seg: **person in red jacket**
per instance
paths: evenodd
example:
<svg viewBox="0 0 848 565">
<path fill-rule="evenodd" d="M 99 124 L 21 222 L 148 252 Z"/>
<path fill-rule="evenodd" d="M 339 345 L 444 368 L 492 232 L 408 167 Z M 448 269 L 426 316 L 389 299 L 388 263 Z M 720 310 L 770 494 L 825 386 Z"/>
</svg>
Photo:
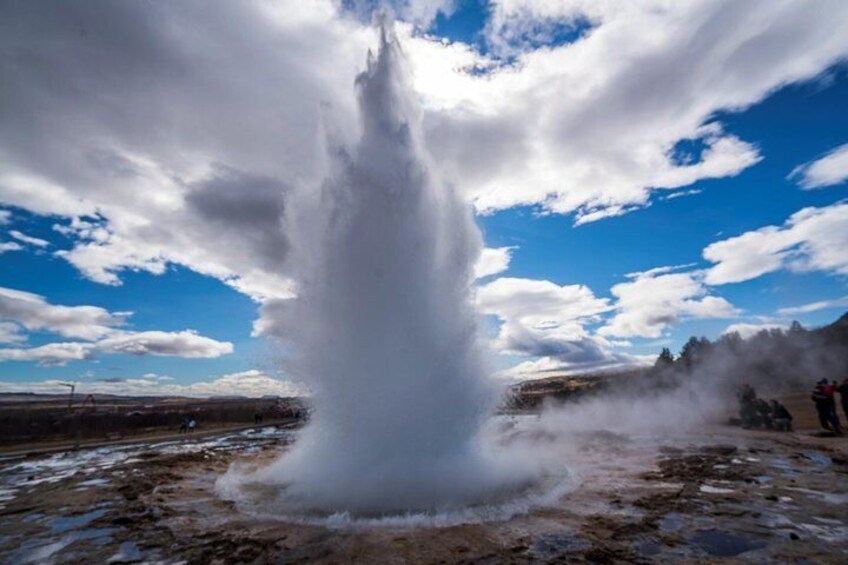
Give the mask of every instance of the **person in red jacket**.
<svg viewBox="0 0 848 565">
<path fill-rule="evenodd" d="M 837 435 L 841 435 L 841 426 L 836 412 L 835 397 L 836 387 L 828 383 L 827 379 L 822 379 L 817 385 L 812 395 L 812 399 L 815 403 L 821 425 L 825 429 L 832 431 Z"/>
</svg>

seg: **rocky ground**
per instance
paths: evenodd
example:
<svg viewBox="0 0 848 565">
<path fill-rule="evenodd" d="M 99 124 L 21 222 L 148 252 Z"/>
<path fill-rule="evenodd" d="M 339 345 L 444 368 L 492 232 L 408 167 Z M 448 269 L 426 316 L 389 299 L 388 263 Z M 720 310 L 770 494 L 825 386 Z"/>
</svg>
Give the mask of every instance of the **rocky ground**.
<svg viewBox="0 0 848 565">
<path fill-rule="evenodd" d="M 747 431 L 728 426 L 714 426 L 672 434 L 592 432 L 566 435 L 534 429 L 535 416 L 503 418 L 504 437 L 530 437 L 544 449 L 560 450 L 573 475 L 573 490 L 555 503 L 506 520 L 439 527 L 437 520 L 413 526 L 402 522 L 376 527 L 345 521 L 320 525 L 297 524 L 248 516 L 214 494 L 214 481 L 236 460 L 258 465 L 275 457 L 297 437 L 292 429 L 267 429 L 202 439 L 92 450 L 0 461 L 0 563 L 128 563 L 132 562 L 193 563 L 492 563 L 565 562 L 626 563 L 683 562 L 848 563 L 848 439 L 819 437 L 812 429 L 789 433 Z"/>
</svg>

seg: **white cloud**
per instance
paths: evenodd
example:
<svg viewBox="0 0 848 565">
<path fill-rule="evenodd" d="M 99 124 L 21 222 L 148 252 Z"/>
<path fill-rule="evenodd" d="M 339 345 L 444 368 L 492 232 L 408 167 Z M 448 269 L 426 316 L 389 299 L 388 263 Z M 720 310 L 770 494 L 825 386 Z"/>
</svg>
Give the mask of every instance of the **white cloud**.
<svg viewBox="0 0 848 565">
<path fill-rule="evenodd" d="M 130 331 L 122 329 L 131 313 L 127 312 L 110 312 L 97 306 L 66 306 L 49 304 L 43 296 L 23 291 L 0 287 L 0 343 L 19 343 L 26 340 L 20 330 L 21 326 L 30 331 L 44 331 L 65 337 L 83 340 L 88 343 L 74 342 L 50 343 L 39 347 L 0 349 L 0 360 L 37 361 L 43 365 L 63 365 L 69 361 L 88 359 L 99 353 L 168 356 L 176 356 L 190 358 L 212 358 L 231 353 L 234 345 L 202 336 L 190 329 L 178 332 L 150 331 Z"/>
<path fill-rule="evenodd" d="M 336 143 L 357 137 L 353 81 L 376 34 L 359 20 L 339 16 L 339 1 L 281 2 L 136 4 L 123 2 L 83 3 L 15 3 L 4 6 L 0 26 L 4 103 L 0 109 L 0 203 L 73 219 L 65 232 L 77 241 L 72 249 L 60 254 L 91 280 L 118 285 L 124 269 L 162 274 L 170 263 L 219 279 L 260 302 L 292 296 L 285 264 L 289 243 L 284 230 L 288 186 L 317 184 L 325 173 L 322 144 L 327 130 Z M 687 186 L 699 180 L 736 174 L 760 159 L 756 148 L 709 120 L 722 110 L 742 110 L 783 85 L 813 77 L 848 53 L 848 38 L 841 32 L 847 3 L 698 1 L 674 3 L 661 2 L 565 1 L 553 3 L 503 1 L 493 3 L 495 19 L 487 31 L 492 46 L 561 21 L 589 21 L 594 29 L 572 44 L 517 53 L 514 64 L 504 66 L 459 42 L 447 44 L 399 25 L 423 101 L 430 150 L 437 172 L 462 189 L 484 213 L 522 204 L 539 204 L 551 212 L 576 214 L 580 223 L 626 213 L 649 203 L 652 191 Z M 394 4 L 401 17 L 421 23 L 455 7 L 446 0 L 401 0 Z M 686 160 L 675 154 L 675 142 L 688 139 L 700 142 L 704 150 Z M 469 73 L 476 66 L 490 72 Z"/>
<path fill-rule="evenodd" d="M 34 361 L 43 366 L 61 366 L 73 361 L 88 359 L 92 358 L 93 343 L 67 342 L 65 343 L 53 343 L 31 348 L 0 348 L 0 361 Z"/>
<path fill-rule="evenodd" d="M 632 369 L 641 366 L 650 366 L 656 361 L 656 355 L 629 355 L 619 354 L 619 358 L 614 357 L 605 362 L 597 364 L 587 364 L 583 366 L 574 364 L 564 363 L 559 359 L 552 357 L 544 357 L 520 363 L 499 373 L 499 376 L 520 380 L 544 377 L 552 374 L 565 375 L 570 375 L 586 373 L 613 372 L 620 370 Z"/>
<path fill-rule="evenodd" d="M 777 310 L 777 313 L 781 315 L 792 315 L 803 314 L 831 308 L 839 308 L 848 306 L 848 296 L 844 296 L 844 297 L 828 300 L 814 302 L 798 306 L 781 308 Z"/>
<path fill-rule="evenodd" d="M 655 277 L 661 275 L 692 268 L 697 264 L 694 263 L 693 263 L 679 265 L 657 267 L 642 271 L 634 272 L 625 274 L 625 277 L 630 279 L 649 278 Z"/>
<path fill-rule="evenodd" d="M 186 358 L 213 358 L 232 353 L 233 345 L 228 342 L 221 342 L 202 336 L 191 330 L 186 330 L 179 332 L 146 331 L 142 332 L 116 332 L 105 338 L 94 342 L 58 342 L 30 348 L 0 348 L 0 361 L 35 361 L 44 366 L 62 366 L 72 361 L 93 359 L 97 353 L 166 356 L 174 356 Z"/>
<path fill-rule="evenodd" d="M 492 72 L 436 81 L 434 71 L 415 82 L 430 104 L 428 127 L 436 160 L 469 191 L 480 211 L 487 212 L 524 204 L 541 204 L 547 211 L 576 214 L 580 223 L 618 215 L 648 204 L 652 191 L 686 186 L 702 179 L 733 176 L 761 159 L 756 147 L 709 121 L 722 110 L 738 111 L 758 102 L 783 85 L 815 77 L 848 54 L 848 38 L 840 32 L 848 9 L 845 3 L 781 2 L 690 1 L 574 1 L 550 2 L 496 1 L 488 40 L 502 43 L 548 25 L 588 21 L 593 29 L 578 40 L 562 46 L 515 53 L 515 64 Z M 469 59 L 469 55 L 453 45 L 438 52 L 458 70 L 492 64 L 484 58 Z M 408 48 L 415 64 L 431 69 L 434 48 L 413 42 Z M 680 140 L 692 140 L 702 148 L 686 157 L 674 148 Z"/>
<path fill-rule="evenodd" d="M 802 188 L 806 190 L 831 186 L 843 183 L 848 177 L 848 143 L 835 148 L 818 160 L 798 166 L 791 172 L 788 178 L 795 181 Z"/>
<path fill-rule="evenodd" d="M 189 384 L 176 384 L 171 377 L 149 374 L 133 379 L 113 379 L 98 381 L 87 381 L 77 384 L 77 392 L 87 394 L 143 395 L 162 396 L 167 395 L 197 397 L 222 396 L 235 396 L 260 397 L 265 395 L 288 396 L 299 396 L 309 393 L 305 388 L 291 381 L 277 379 L 257 370 L 249 370 L 241 372 L 224 375 L 208 381 L 201 381 Z M 49 380 L 37 382 L 0 382 L 0 392 L 32 392 L 48 394 L 67 393 L 67 388 L 59 384 L 64 381 Z"/>
<path fill-rule="evenodd" d="M 21 326 L 12 322 L 6 322 L 0 321 L 0 344 L 19 343 L 26 341 L 26 337 L 23 333 Z"/>
<path fill-rule="evenodd" d="M 696 195 L 704 192 L 700 189 L 691 189 L 689 190 L 683 190 L 675 192 L 670 193 L 662 197 L 663 200 L 669 200 L 676 199 L 682 197 Z"/>
<path fill-rule="evenodd" d="M 0 242 L 0 255 L 10 251 L 18 251 L 24 248 L 16 242 Z"/>
<path fill-rule="evenodd" d="M 9 235 L 21 242 L 38 247 L 45 247 L 50 245 L 50 242 L 46 241 L 46 240 L 26 235 L 21 232 L 17 230 L 10 230 Z"/>
<path fill-rule="evenodd" d="M 658 338 L 670 326 L 683 319 L 725 318 L 736 316 L 737 310 L 723 298 L 709 295 L 703 280 L 703 273 L 697 271 L 678 273 L 668 273 L 675 268 L 661 268 L 631 275 L 633 281 L 619 284 L 612 287 L 611 292 L 617 299 L 615 305 L 616 314 L 597 333 L 605 336 Z"/>
<path fill-rule="evenodd" d="M 95 340 L 115 331 L 115 328 L 125 324 L 128 313 L 112 313 L 102 308 L 94 306 L 66 306 L 49 304 L 42 296 L 23 291 L 0 287 L 0 320 L 5 319 L 15 321 L 30 331 L 46 331 L 66 337 L 87 340 Z"/>
<path fill-rule="evenodd" d="M 503 277 L 481 286 L 477 292 L 477 306 L 481 313 L 495 315 L 505 323 L 499 338 L 503 349 L 508 350 L 509 335 L 513 332 L 523 333 L 522 327 L 527 331 L 555 331 L 561 335 L 569 334 L 576 337 L 583 335 L 582 324 L 586 321 L 596 319 L 598 315 L 610 309 L 607 299 L 597 298 L 588 287 L 581 285 L 565 285 L 561 286 L 549 281 Z"/>
<path fill-rule="evenodd" d="M 365 21 L 370 21 L 373 11 L 388 7 L 395 16 L 404 20 L 415 24 L 425 30 L 439 13 L 449 16 L 456 8 L 458 0 L 350 0 L 346 4 Z"/>
<path fill-rule="evenodd" d="M 56 253 L 93 281 L 116 286 L 125 270 L 162 274 L 174 263 L 220 280 L 263 304 L 254 333 L 274 333 L 274 321 L 265 314 L 277 310 L 295 293 L 285 265 L 290 243 L 286 231 L 290 186 L 317 185 L 325 174 L 324 137 L 341 144 L 358 136 L 353 81 L 376 34 L 354 18 L 340 17 L 336 0 L 219 3 L 171 2 L 154 6 L 126 2 L 78 3 L 24 2 L 4 5 L 0 19 L 0 72 L 5 79 L 0 132 L 0 203 L 63 217 L 57 228 L 72 240 L 73 248 Z M 848 5 L 840 0 L 782 2 L 721 0 L 620 2 L 611 0 L 543 2 L 500 0 L 493 3 L 493 19 L 486 31 L 490 45 L 516 56 L 508 66 L 461 43 L 446 43 L 399 26 L 423 103 L 425 128 L 435 173 L 456 185 L 484 213 L 521 205 L 540 205 L 545 212 L 574 214 L 578 224 L 621 215 L 647 205 L 656 191 L 687 187 L 700 180 L 734 175 L 760 160 L 758 149 L 712 120 L 723 111 L 742 111 L 784 85 L 815 77 L 848 54 L 848 36 L 843 31 Z M 485 297 L 503 322 L 499 344 L 515 351 L 543 353 L 548 348 L 564 358 L 607 358 L 610 344 L 582 327 L 609 304 L 578 285 L 548 288 L 506 282 L 515 296 L 499 303 L 495 285 Z M 723 316 L 734 309 L 725 300 L 707 295 L 700 280 L 681 274 L 642 277 L 618 287 L 617 313 L 605 330 L 610 335 L 657 335 L 678 318 Z M 718 264 L 707 274 L 707 283 L 741 281 L 780 266 L 845 272 L 843 224 L 834 222 L 830 234 L 797 234 L 794 225 L 773 230 L 793 233 L 797 245 L 771 253 L 769 244 L 736 258 L 726 241 L 708 247 L 704 256 Z M 95 307 L 58 307 L 35 299 L 26 304 L 28 329 L 53 331 L 72 339 L 104 340 L 123 317 Z M 421 24 L 455 5 L 445 0 L 398 0 L 399 15 Z M 568 45 L 536 48 L 536 43 L 562 22 L 588 23 L 592 30 Z M 490 276 L 508 268 L 509 248 L 487 251 L 477 272 Z M 637 297 L 626 298 L 628 284 L 659 291 L 656 314 Z M 88 308 L 95 320 L 55 321 L 56 308 Z M 121 347 L 150 351 L 169 347 L 171 340 L 121 341 Z M 567 312 L 549 312 L 533 294 L 549 296 Z M 701 147 L 686 157 L 675 148 L 681 140 Z M 812 225 L 824 220 L 797 217 L 797 224 Z M 0 245 L 0 252 L 21 248 L 11 241 Z"/>
<path fill-rule="evenodd" d="M 484 248 L 475 266 L 474 272 L 477 279 L 501 273 L 508 270 L 512 254 L 517 247 L 513 246 L 497 248 Z"/>
<path fill-rule="evenodd" d="M 106 284 L 120 284 L 121 271 L 132 270 L 161 274 L 171 262 L 219 279 L 259 301 L 291 292 L 282 266 L 288 249 L 283 223 L 287 187 L 295 183 L 315 184 L 323 177 L 322 117 L 342 139 L 354 135 L 356 127 L 354 81 L 375 31 L 351 19 L 338 17 L 334 0 L 307 2 L 250 2 L 241 5 L 190 3 L 153 7 L 106 1 L 98 7 L 62 3 L 4 6 L 0 26 L 0 47 L 7 55 L 0 63 L 6 89 L 0 115 L 5 126 L 0 136 L 0 203 L 19 206 L 39 214 L 55 214 L 73 220 L 62 229 L 76 242 L 73 248 L 60 254 L 90 279 Z M 421 2 L 414 2 L 416 13 L 424 13 Z M 26 58 L 32 65 L 12 64 Z"/>
<path fill-rule="evenodd" d="M 185 330 L 178 332 L 148 331 L 132 332 L 116 332 L 97 342 L 96 346 L 97 350 L 110 353 L 121 353 L 137 355 L 175 356 L 190 358 L 213 358 L 233 352 L 233 345 L 228 342 L 221 342 L 202 336 L 191 330 Z"/>
<path fill-rule="evenodd" d="M 612 344 L 601 337 L 589 334 L 583 325 L 598 320 L 600 315 L 610 310 L 607 299 L 595 297 L 590 289 L 581 285 L 558 285 L 549 281 L 512 278 L 500 278 L 479 288 L 477 292 L 477 306 L 481 313 L 496 316 L 502 322 L 493 345 L 499 352 L 542 358 L 535 361 L 533 367 L 556 367 L 556 370 L 567 371 L 633 363 L 635 358 L 627 354 L 611 351 Z M 530 366 L 525 364 L 523 370 Z"/>
<path fill-rule="evenodd" d="M 774 330 L 775 329 L 785 330 L 788 326 L 784 324 L 772 323 L 737 323 L 729 326 L 724 330 L 723 334 L 738 333 L 742 338 L 746 339 L 752 337 L 762 331 Z"/>
<path fill-rule="evenodd" d="M 781 226 L 768 226 L 711 244 L 702 251 L 704 258 L 716 264 L 707 271 L 706 280 L 707 284 L 722 284 L 746 281 L 785 268 L 795 272 L 821 271 L 834 274 L 848 274 L 848 203 L 838 203 L 830 206 L 805 208 L 795 213 Z"/>
</svg>

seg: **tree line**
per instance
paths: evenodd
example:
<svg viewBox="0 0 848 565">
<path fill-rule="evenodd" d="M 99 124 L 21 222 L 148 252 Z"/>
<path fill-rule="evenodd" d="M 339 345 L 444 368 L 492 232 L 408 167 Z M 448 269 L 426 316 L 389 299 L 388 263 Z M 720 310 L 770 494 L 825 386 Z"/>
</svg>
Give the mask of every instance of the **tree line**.
<svg viewBox="0 0 848 565">
<path fill-rule="evenodd" d="M 679 381 L 692 379 L 712 381 L 719 385 L 736 386 L 745 382 L 770 389 L 801 390 L 822 378 L 841 381 L 848 376 L 848 312 L 833 323 L 820 328 L 806 329 L 797 320 L 787 329 L 777 328 L 765 329 L 745 339 L 736 332 L 726 333 L 714 341 L 701 337 L 690 337 L 676 357 L 668 348 L 663 348 L 649 374 L 654 379 Z"/>
</svg>

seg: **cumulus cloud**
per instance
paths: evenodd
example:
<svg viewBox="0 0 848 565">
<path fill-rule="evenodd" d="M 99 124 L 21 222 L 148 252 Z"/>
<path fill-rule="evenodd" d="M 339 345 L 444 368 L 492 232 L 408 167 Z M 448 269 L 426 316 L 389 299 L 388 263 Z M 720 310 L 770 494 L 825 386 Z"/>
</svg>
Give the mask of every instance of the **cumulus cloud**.
<svg viewBox="0 0 848 565">
<path fill-rule="evenodd" d="M 168 356 L 175 356 L 191 358 L 212 358 L 231 353 L 234 345 L 202 336 L 191 330 L 177 332 L 151 331 L 129 331 L 122 328 L 131 312 L 112 312 L 96 306 L 67 306 L 51 304 L 42 296 L 23 291 L 0 287 L 0 343 L 16 344 L 26 340 L 21 328 L 31 331 L 41 331 L 84 341 L 51 343 L 37 347 L 0 349 L 0 361 L 35 361 L 43 365 L 63 365 L 70 361 L 89 359 L 98 353 Z"/>
<path fill-rule="evenodd" d="M 658 338 L 670 326 L 684 319 L 727 318 L 737 315 L 737 310 L 725 299 L 710 295 L 704 281 L 703 273 L 699 271 L 683 272 L 669 272 L 672 268 L 660 268 L 644 272 L 631 274 L 632 281 L 618 284 L 612 287 L 611 292 L 616 298 L 615 307 L 616 314 L 597 333 L 605 336 Z"/>
<path fill-rule="evenodd" d="M 206 5 L 202 2 L 145 6 L 106 1 L 94 7 L 62 3 L 4 4 L 0 18 L 0 69 L 7 85 L 0 116 L 5 126 L 0 136 L 0 202 L 69 219 L 58 224 L 75 242 L 74 248 L 59 253 L 92 281 L 119 285 L 121 271 L 132 270 L 161 274 L 171 262 L 219 279 L 259 301 L 292 293 L 281 264 L 288 248 L 282 222 L 287 185 L 296 182 L 315 183 L 322 175 L 322 111 L 342 138 L 356 129 L 352 83 L 374 33 L 369 27 L 339 15 L 335 1 Z"/>
<path fill-rule="evenodd" d="M 169 264 L 178 264 L 221 280 L 258 301 L 292 297 L 292 283 L 286 276 L 285 202 L 288 185 L 317 183 L 326 174 L 322 146 L 326 131 L 343 140 L 355 139 L 358 127 L 351 84 L 375 35 L 365 22 L 347 16 L 338 1 L 280 2 L 138 4 L 108 1 L 92 5 L 62 2 L 6 3 L 0 15 L 1 70 L 6 80 L 0 138 L 0 202 L 69 219 L 60 225 L 76 240 L 73 248 L 60 254 L 91 280 L 116 285 L 124 269 L 162 274 Z M 687 186 L 699 180 L 736 174 L 759 160 L 758 150 L 710 119 L 722 110 L 739 110 L 757 102 L 782 85 L 814 77 L 848 53 L 848 39 L 840 31 L 845 2 L 745 2 L 531 2 L 493 1 L 493 19 L 486 32 L 491 45 L 510 41 L 524 30 L 585 20 L 591 30 L 565 46 L 522 45 L 509 65 L 458 42 L 446 43 L 399 24 L 423 102 L 429 150 L 441 175 L 454 182 L 484 213 L 524 204 L 540 205 L 550 212 L 576 214 L 580 223 L 623 214 L 650 203 L 651 191 Z M 400 0 L 393 4 L 400 18 L 420 24 L 453 9 L 455 2 L 443 0 Z M 701 146 L 693 155 L 681 156 L 675 145 L 685 139 Z"/>
<path fill-rule="evenodd" d="M 484 248 L 475 266 L 474 272 L 477 279 L 483 278 L 504 272 L 509 268 L 512 254 L 517 247 L 513 246 L 496 248 Z"/>
<path fill-rule="evenodd" d="M 796 167 L 787 178 L 794 181 L 802 188 L 806 190 L 831 186 L 843 183 L 848 177 L 848 143 L 835 148 L 819 159 Z"/>
<path fill-rule="evenodd" d="M 631 363 L 635 360 L 631 355 L 611 351 L 611 344 L 604 338 L 590 334 L 584 327 L 587 323 L 598 321 L 599 315 L 610 310 L 607 299 L 595 297 L 590 289 L 582 285 L 558 285 L 550 281 L 513 278 L 500 278 L 479 288 L 477 292 L 477 305 L 480 313 L 497 316 L 501 324 L 493 345 L 499 352 L 537 357 L 535 368 L 545 367 L 550 370 L 570 371 Z M 520 372 L 526 372 L 531 366 L 524 363 Z"/>
<path fill-rule="evenodd" d="M 65 343 L 53 343 L 31 348 L 0 348 L 0 361 L 34 361 L 43 366 L 63 366 L 69 362 L 88 359 L 92 358 L 93 343 L 67 342 Z"/>
<path fill-rule="evenodd" d="M 26 337 L 23 333 L 21 326 L 12 322 L 6 322 L 0 321 L 0 344 L 19 343 L 26 341 Z"/>
<path fill-rule="evenodd" d="M 94 306 L 66 306 L 49 304 L 43 296 L 27 292 L 8 288 L 0 287 L 0 320 L 11 320 L 31 331 L 45 331 L 57 334 L 63 337 L 90 340 L 101 338 L 114 331 L 116 327 L 124 325 L 129 313 L 112 313 L 102 308 Z"/>
<path fill-rule="evenodd" d="M 647 204 L 653 191 L 683 187 L 703 179 L 732 176 L 759 161 L 758 148 L 727 131 L 713 117 L 722 110 L 738 111 L 758 102 L 784 84 L 811 79 L 843 58 L 848 50 L 848 38 L 839 32 L 848 10 L 844 3 L 698 1 L 671 3 L 657 0 L 637 2 L 599 1 L 538 2 L 505 0 L 494 3 L 488 38 L 493 44 L 527 36 L 526 31 L 552 25 L 586 27 L 586 32 L 563 46 L 518 46 L 513 65 L 442 82 L 449 86 L 440 92 L 430 76 L 416 84 L 431 102 L 430 133 L 434 155 L 470 190 L 478 209 L 485 213 L 518 205 L 539 205 L 553 213 L 575 213 L 582 223 L 625 213 Z M 491 67 L 491 61 L 480 58 L 469 61 L 467 52 L 444 49 L 456 68 Z M 414 63 L 424 57 L 424 46 L 410 45 Z M 678 145 L 683 140 L 700 149 L 684 153 Z M 841 36 L 822 43 L 819 38 Z"/>
<path fill-rule="evenodd" d="M 178 332 L 150 331 L 130 332 L 116 332 L 101 340 L 96 343 L 97 350 L 110 353 L 121 353 L 137 355 L 176 356 L 190 358 L 212 358 L 231 353 L 234 347 L 231 343 L 218 341 L 202 336 L 191 330 L 185 330 Z"/>
<path fill-rule="evenodd" d="M 848 296 L 842 296 L 844 297 L 828 300 L 818 301 L 798 306 L 781 308 L 777 310 L 778 314 L 787 316 L 808 313 L 831 308 L 839 308 L 848 306 Z"/>
<path fill-rule="evenodd" d="M 200 381 L 188 384 L 174 384 L 172 377 L 153 374 L 147 374 L 139 378 L 119 379 L 108 379 L 78 383 L 76 392 L 87 394 L 104 394 L 127 395 L 204 397 L 217 396 L 235 396 L 258 397 L 268 395 L 285 397 L 292 396 L 301 396 L 309 393 L 304 387 L 291 381 L 274 378 L 258 370 L 253 369 L 236 373 L 228 374 L 209 380 Z M 31 392 L 47 394 L 67 394 L 67 388 L 62 386 L 61 381 L 48 380 L 37 382 L 0 382 L 0 392 Z"/>
<path fill-rule="evenodd" d="M 255 334 L 273 334 L 296 289 L 287 274 L 289 187 L 319 185 L 326 174 L 325 145 L 342 146 L 359 135 L 352 83 L 376 34 L 364 22 L 350 16 L 336 0 L 218 3 L 191 1 L 151 5 L 114 1 L 97 3 L 33 2 L 4 3 L 0 9 L 0 72 L 5 79 L 0 132 L 0 203 L 59 218 L 56 228 L 72 240 L 72 247 L 56 252 L 92 281 L 117 286 L 125 270 L 162 274 L 174 263 L 218 279 L 261 303 Z M 496 0 L 485 32 L 490 56 L 460 42 L 445 42 L 418 32 L 441 11 L 449 14 L 456 4 L 448 0 L 397 0 L 397 15 L 420 26 L 398 25 L 423 103 L 427 145 L 436 174 L 455 184 L 483 214 L 521 205 L 537 206 L 547 213 L 573 214 L 579 224 L 632 212 L 649 204 L 658 191 L 681 189 L 701 180 L 735 175 L 761 159 L 758 149 L 715 120 L 722 111 L 742 111 L 784 85 L 816 77 L 848 54 L 848 36 L 842 32 L 848 4 L 839 0 L 785 2 L 716 0 L 669 3 L 661 0 L 532 2 L 525 0 Z M 608 335 L 657 335 L 676 318 L 724 315 L 733 308 L 720 298 L 706 296 L 695 279 L 670 284 L 691 289 L 660 302 L 658 315 L 618 297 L 616 316 L 606 330 Z M 503 319 L 501 344 L 523 351 L 554 351 L 570 359 L 600 356 L 609 345 L 582 329 L 582 322 L 559 317 L 549 329 L 514 311 Z M 706 258 L 717 257 L 706 282 L 729 281 L 762 268 L 735 264 L 718 242 Z M 490 276 L 508 266 L 509 250 L 489 250 L 477 272 Z M 826 264 L 841 273 L 836 250 L 808 254 L 807 266 Z M 576 32 L 570 44 L 543 46 L 563 24 Z M 786 249 L 760 260 L 768 266 L 798 252 Z M 19 243 L 0 243 L 0 252 L 20 249 Z M 115 324 L 98 322 L 82 326 L 113 328 Z"/>
<path fill-rule="evenodd" d="M 642 366 L 649 366 L 656 361 L 656 355 L 634 355 L 617 353 L 608 357 L 607 361 L 597 364 L 591 363 L 583 365 L 566 363 L 556 357 L 544 357 L 522 362 L 499 373 L 499 376 L 519 380 L 544 377 L 553 374 L 570 374 L 593 373 L 600 371 L 611 372 L 622 370 L 631 369 Z"/>
<path fill-rule="evenodd" d="M 709 284 L 722 284 L 746 281 L 784 268 L 796 272 L 820 271 L 833 274 L 848 274 L 848 203 L 841 202 L 829 206 L 805 208 L 791 215 L 782 226 L 768 226 L 711 244 L 703 250 L 703 257 L 714 264 L 707 272 L 705 281 Z"/>
<path fill-rule="evenodd" d="M 221 342 L 202 336 L 191 330 L 178 332 L 147 331 L 141 332 L 116 332 L 103 339 L 93 342 L 58 342 L 30 348 L 0 348 L 0 361 L 34 361 L 43 366 L 61 366 L 73 361 L 92 359 L 98 353 L 165 356 L 174 356 L 188 358 L 215 358 L 233 352 L 233 345 L 228 342 Z"/>
</svg>

